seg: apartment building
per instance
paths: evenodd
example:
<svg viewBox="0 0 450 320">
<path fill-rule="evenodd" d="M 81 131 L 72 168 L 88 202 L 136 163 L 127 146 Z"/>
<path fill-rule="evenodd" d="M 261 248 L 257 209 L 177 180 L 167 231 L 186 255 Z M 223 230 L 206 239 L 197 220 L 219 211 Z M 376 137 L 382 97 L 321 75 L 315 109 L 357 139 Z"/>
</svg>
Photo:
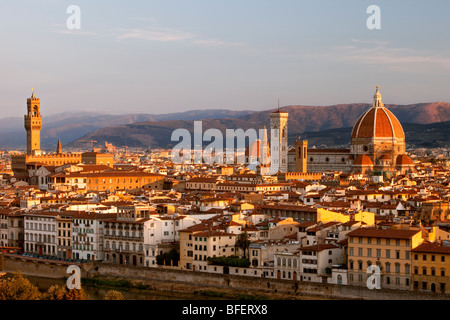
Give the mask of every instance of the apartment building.
<svg viewBox="0 0 450 320">
<path fill-rule="evenodd" d="M 204 230 L 195 226 L 187 229 L 180 230 L 180 268 L 183 269 L 195 271 L 208 271 L 208 257 L 230 256 L 235 255 L 235 246 L 237 234 L 227 233 L 220 230 Z"/>
<path fill-rule="evenodd" d="M 333 265 L 345 263 L 345 249 L 339 245 L 329 243 L 331 244 L 319 244 L 297 248 L 297 250 L 293 252 L 275 252 L 274 267 L 277 279 L 284 279 L 305 281 L 316 282 L 323 282 L 323 279 L 331 276 L 331 269 Z"/>
<path fill-rule="evenodd" d="M 166 250 L 166 244 L 180 244 L 180 231 L 194 225 L 202 223 L 200 220 L 193 217 L 181 215 L 155 215 L 150 215 L 149 227 L 144 234 L 145 265 L 148 267 L 157 267 L 156 258 L 163 250 Z"/>
<path fill-rule="evenodd" d="M 72 215 L 62 216 L 57 217 L 57 257 L 63 259 L 68 259 L 72 258 Z"/>
<path fill-rule="evenodd" d="M 145 266 L 144 235 L 149 230 L 151 221 L 150 215 L 153 211 L 153 207 L 144 205 L 131 205 L 129 206 L 119 206 L 117 209 L 117 214 L 115 218 L 105 220 L 104 245 L 105 256 L 104 257 L 104 262 L 116 264 L 139 266 Z"/>
<path fill-rule="evenodd" d="M 379 266 L 381 273 L 381 287 L 385 288 L 407 290 L 411 289 L 411 251 L 421 244 L 424 240 L 423 233 L 419 228 L 401 229 L 393 228 L 387 229 L 365 228 L 360 228 L 348 233 L 348 284 L 359 286 L 366 286 L 367 278 L 371 275 L 367 273 L 367 268 L 373 264 Z"/>
<path fill-rule="evenodd" d="M 25 236 L 24 243 L 24 252 L 44 256 L 57 256 L 57 219 L 60 213 L 56 212 L 32 212 L 30 213 L 24 213 L 24 232 Z"/>
<path fill-rule="evenodd" d="M 91 212 L 81 212 L 73 216 L 72 229 L 72 259 L 92 260 L 92 261 L 104 259 L 104 244 L 105 222 L 108 218 L 112 218 L 116 214 L 103 214 Z"/>
<path fill-rule="evenodd" d="M 435 241 L 437 242 L 424 242 L 412 250 L 412 290 L 419 291 L 437 293 L 444 293 L 448 292 L 450 285 L 450 242 Z"/>
</svg>

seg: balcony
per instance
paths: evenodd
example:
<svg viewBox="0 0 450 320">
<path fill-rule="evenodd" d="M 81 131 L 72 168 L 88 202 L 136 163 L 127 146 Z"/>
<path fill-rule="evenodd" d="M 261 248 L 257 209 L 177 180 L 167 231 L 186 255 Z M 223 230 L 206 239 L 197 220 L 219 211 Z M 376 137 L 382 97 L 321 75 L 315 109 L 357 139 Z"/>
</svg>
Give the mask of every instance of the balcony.
<svg viewBox="0 0 450 320">
<path fill-rule="evenodd" d="M 110 248 L 104 248 L 103 252 L 104 251 L 106 253 L 128 253 L 133 254 L 131 253 L 143 254 L 144 252 L 144 250 L 137 250 L 139 249 L 134 250 L 130 248 L 129 249 L 121 248 L 114 248 L 116 249 Z"/>
<path fill-rule="evenodd" d="M 106 235 L 105 233 L 104 237 L 105 239 L 114 240 L 122 240 L 133 241 L 142 242 L 144 241 L 144 237 L 142 236 L 134 236 L 136 237 L 131 236 L 127 236 L 121 235 L 123 236 L 115 235 Z"/>
</svg>

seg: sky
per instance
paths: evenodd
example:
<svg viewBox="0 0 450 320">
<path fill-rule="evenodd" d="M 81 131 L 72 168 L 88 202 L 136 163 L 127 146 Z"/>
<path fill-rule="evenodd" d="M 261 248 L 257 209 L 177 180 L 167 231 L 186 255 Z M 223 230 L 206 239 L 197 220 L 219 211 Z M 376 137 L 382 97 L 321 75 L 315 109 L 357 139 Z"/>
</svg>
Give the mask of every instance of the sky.
<svg viewBox="0 0 450 320">
<path fill-rule="evenodd" d="M 26 98 L 31 97 L 31 87 L 40 100 L 42 115 L 66 112 L 89 111 L 114 114 L 139 113 L 155 114 L 204 109 L 265 110 L 277 107 L 278 99 L 281 105 L 330 105 L 342 103 L 371 103 L 376 85 L 380 86 L 383 102 L 389 104 L 408 104 L 425 102 L 450 101 L 450 0 L 419 1 L 405 0 L 386 1 L 337 0 L 141 0 L 126 1 L 108 0 L 72 1 L 56 0 L 1 0 L 0 5 L 0 117 L 22 116 L 26 109 Z M 366 22 L 374 15 L 366 11 L 371 4 L 380 7 L 380 29 L 369 29 Z M 80 8 L 79 29 L 69 29 L 66 21 L 73 22 L 73 11 L 67 11 L 72 4 Z"/>
</svg>

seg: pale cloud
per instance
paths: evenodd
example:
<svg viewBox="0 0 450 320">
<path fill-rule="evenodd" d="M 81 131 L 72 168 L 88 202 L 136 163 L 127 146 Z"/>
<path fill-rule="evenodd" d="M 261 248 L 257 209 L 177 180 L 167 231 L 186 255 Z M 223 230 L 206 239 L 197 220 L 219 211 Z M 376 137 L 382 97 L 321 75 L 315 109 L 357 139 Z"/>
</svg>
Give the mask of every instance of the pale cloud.
<svg viewBox="0 0 450 320">
<path fill-rule="evenodd" d="M 120 30 L 124 33 L 118 35 L 117 38 L 118 40 L 133 39 L 138 39 L 150 41 L 168 42 L 179 41 L 183 41 L 197 37 L 194 34 L 177 30 L 176 29 L 156 27 L 151 28 L 143 29 Z"/>
<path fill-rule="evenodd" d="M 450 69 L 450 54 L 446 55 L 430 50 L 419 50 L 410 48 L 392 47 L 389 42 L 383 41 L 369 41 L 352 39 L 352 44 L 334 47 L 330 53 L 341 60 L 364 64 L 369 64 L 385 66 L 396 70 L 401 69 L 412 71 L 416 68 L 422 70 L 425 68 Z"/>
<path fill-rule="evenodd" d="M 145 28 L 125 29 L 120 30 L 120 34 L 117 36 L 117 40 L 121 41 L 129 39 L 138 39 L 147 41 L 168 42 L 184 42 L 206 47 L 241 46 L 245 44 L 241 42 L 231 42 L 220 39 L 203 37 L 199 35 L 192 33 L 179 30 L 178 29 L 162 27 L 152 25 Z"/>
</svg>

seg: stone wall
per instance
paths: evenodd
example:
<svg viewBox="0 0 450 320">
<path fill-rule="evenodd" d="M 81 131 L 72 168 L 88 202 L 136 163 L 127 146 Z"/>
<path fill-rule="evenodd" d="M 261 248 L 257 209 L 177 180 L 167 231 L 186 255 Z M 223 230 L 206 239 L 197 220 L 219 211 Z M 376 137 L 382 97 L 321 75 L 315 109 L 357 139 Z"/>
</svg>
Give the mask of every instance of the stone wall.
<svg viewBox="0 0 450 320">
<path fill-rule="evenodd" d="M 84 277 L 88 276 L 88 271 L 94 267 L 93 262 L 82 264 L 62 263 L 54 261 L 33 259 L 21 257 L 20 255 L 8 254 L 0 254 L 0 271 L 7 272 L 16 272 L 19 270 L 25 275 L 29 275 L 41 277 L 60 279 L 71 276 L 67 272 L 67 268 L 71 265 L 76 265 L 80 266 L 81 272 L 81 276 Z"/>
<path fill-rule="evenodd" d="M 345 299 L 388 300 L 408 300 L 412 299 L 425 300 L 450 299 L 449 295 L 436 294 L 387 289 L 371 290 L 364 287 L 302 282 L 298 281 L 217 274 L 170 269 L 122 266 L 102 263 L 89 263 L 80 266 L 82 277 L 92 278 L 98 276 L 121 278 L 132 280 L 140 280 L 147 284 L 158 282 L 173 283 L 178 283 L 192 286 L 192 292 L 197 287 L 208 287 L 218 289 L 236 289 L 249 293 L 262 294 L 281 293 L 301 296 L 302 295 L 324 298 Z M 40 261 L 22 259 L 5 253 L 3 267 L 1 262 L 2 258 L 0 254 L 0 271 L 7 272 L 16 272 L 20 269 L 23 274 L 50 278 L 62 278 L 70 276 L 66 272 L 68 264 L 47 263 Z"/>
</svg>

